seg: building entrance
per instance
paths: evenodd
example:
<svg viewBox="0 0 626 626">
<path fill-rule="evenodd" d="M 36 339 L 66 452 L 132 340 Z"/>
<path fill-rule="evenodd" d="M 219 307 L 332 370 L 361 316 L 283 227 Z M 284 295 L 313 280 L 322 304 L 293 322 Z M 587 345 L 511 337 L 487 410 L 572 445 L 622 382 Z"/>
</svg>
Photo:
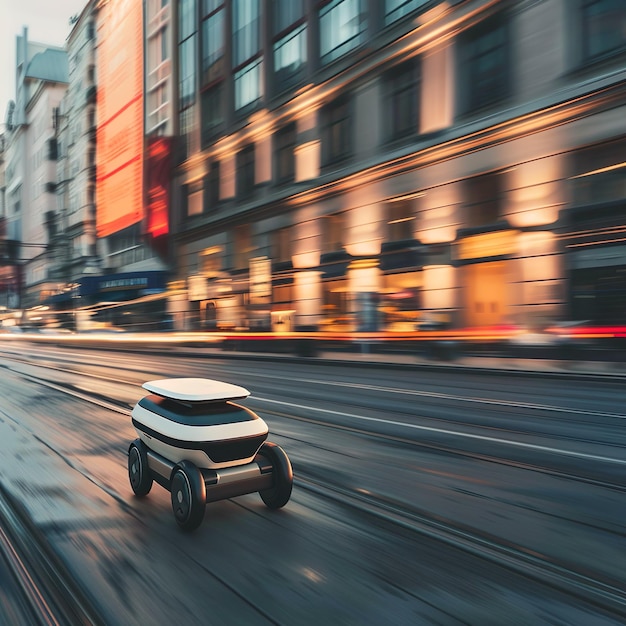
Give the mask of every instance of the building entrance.
<svg viewBox="0 0 626 626">
<path fill-rule="evenodd" d="M 505 261 L 479 263 L 465 266 L 463 271 L 464 303 L 466 325 L 472 327 L 492 326 L 504 323 L 508 314 L 509 303 L 507 274 Z"/>
</svg>

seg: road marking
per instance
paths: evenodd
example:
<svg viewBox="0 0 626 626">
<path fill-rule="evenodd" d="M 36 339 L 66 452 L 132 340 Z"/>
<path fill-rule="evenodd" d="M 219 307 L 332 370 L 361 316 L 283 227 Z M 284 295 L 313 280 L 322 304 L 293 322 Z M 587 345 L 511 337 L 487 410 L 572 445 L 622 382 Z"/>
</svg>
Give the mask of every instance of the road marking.
<svg viewBox="0 0 626 626">
<path fill-rule="evenodd" d="M 289 381 L 351 388 L 423 397 L 427 397 L 445 400 L 452 400 L 462 402 L 519 408 L 534 410 L 542 410 L 554 412 L 599 417 L 603 417 L 626 420 L 626 415 L 614 413 L 546 405 L 508 400 L 499 400 L 484 398 L 475 398 L 437 392 L 386 387 L 366 384 L 316 380 L 305 378 L 294 378 L 290 377 Z M 263 378 L 278 379 L 282 377 L 273 375 L 254 373 L 249 375 Z"/>
<path fill-rule="evenodd" d="M 330 410 L 255 396 L 250 401 L 259 401 L 291 407 L 297 409 L 308 410 L 366 421 L 398 426 L 416 430 L 426 431 L 458 437 L 503 444 L 526 449 L 563 455 L 577 458 L 612 463 L 620 465 L 626 465 L 626 459 L 619 459 L 577 452 L 533 444 L 474 434 L 402 422 Z"/>
</svg>

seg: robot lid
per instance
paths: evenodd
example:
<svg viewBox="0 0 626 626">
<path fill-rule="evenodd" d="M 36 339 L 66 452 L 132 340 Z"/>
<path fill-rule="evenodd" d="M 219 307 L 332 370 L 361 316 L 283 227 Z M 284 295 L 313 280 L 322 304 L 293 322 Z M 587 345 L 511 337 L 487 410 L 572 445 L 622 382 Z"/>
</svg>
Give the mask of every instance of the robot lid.
<svg viewBox="0 0 626 626">
<path fill-rule="evenodd" d="M 143 384 L 143 388 L 150 392 L 163 397 L 186 402 L 201 402 L 224 401 L 242 399 L 249 396 L 250 392 L 243 387 L 217 380 L 202 378 L 170 378 L 150 381 Z"/>
</svg>

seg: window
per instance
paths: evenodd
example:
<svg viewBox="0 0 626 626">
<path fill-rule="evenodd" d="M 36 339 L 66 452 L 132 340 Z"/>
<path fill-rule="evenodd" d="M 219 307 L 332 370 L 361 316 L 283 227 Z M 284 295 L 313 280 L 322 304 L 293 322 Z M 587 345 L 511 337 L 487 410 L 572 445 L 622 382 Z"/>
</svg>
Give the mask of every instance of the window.
<svg viewBox="0 0 626 626">
<path fill-rule="evenodd" d="M 52 138 L 48 140 L 48 152 L 47 156 L 49 160 L 56 161 L 59 157 L 57 140 L 56 138 Z"/>
<path fill-rule="evenodd" d="M 295 123 L 290 123 L 276 133 L 275 138 L 276 164 L 276 174 L 277 182 L 290 182 L 294 180 L 295 168 L 295 162 L 294 151 L 296 143 L 296 127 Z"/>
<path fill-rule="evenodd" d="M 204 200 L 205 204 L 204 211 L 207 212 L 216 208 L 219 203 L 220 197 L 220 161 L 213 161 L 210 166 L 209 173 L 205 178 L 205 187 Z"/>
<path fill-rule="evenodd" d="M 234 0 L 233 5 L 233 59 L 234 67 L 238 67 L 257 55 L 260 49 L 260 13 L 259 0 Z"/>
<path fill-rule="evenodd" d="M 332 1 L 322 6 L 319 11 L 320 31 L 320 54 L 322 63 L 326 64 L 340 57 L 361 44 L 364 40 L 366 25 L 366 18 L 361 6 L 361 0 L 330 0 Z"/>
<path fill-rule="evenodd" d="M 203 190 L 201 182 L 195 182 L 191 184 L 184 185 L 183 188 L 187 195 L 186 202 L 187 216 L 190 217 L 196 215 L 201 214 L 203 206 L 202 202 Z"/>
<path fill-rule="evenodd" d="M 393 22 L 409 15 L 418 8 L 428 3 L 430 0 L 385 0 L 385 26 Z"/>
<path fill-rule="evenodd" d="M 253 194 L 255 183 L 255 149 L 254 144 L 249 144 L 237 153 L 236 161 L 237 169 L 237 196 L 241 198 L 246 198 Z"/>
<path fill-rule="evenodd" d="M 347 158 L 351 152 L 351 137 L 352 133 L 350 115 L 350 102 L 348 97 L 344 96 L 339 98 L 325 107 L 322 112 L 322 119 L 323 123 L 322 132 L 322 143 L 323 159 L 325 164 L 329 164 Z"/>
<path fill-rule="evenodd" d="M 222 82 L 215 85 L 201 94 L 201 113 L 202 135 L 202 146 L 204 150 L 209 145 L 212 138 L 216 135 L 224 120 L 224 110 L 223 103 L 224 83 Z"/>
<path fill-rule="evenodd" d="M 274 57 L 275 86 L 278 91 L 283 90 L 296 84 L 302 77 L 306 61 L 306 29 L 305 25 L 301 25 L 283 37 L 275 41 L 273 45 Z"/>
<path fill-rule="evenodd" d="M 304 16 L 304 12 L 305 0 L 275 0 L 272 2 L 274 9 L 273 14 L 274 26 L 273 30 L 274 34 L 279 34 L 287 30 L 301 21 Z"/>
<path fill-rule="evenodd" d="M 184 108 L 193 103 L 195 92 L 195 37 L 193 36 L 180 44 L 179 48 L 180 76 L 180 109 Z"/>
<path fill-rule="evenodd" d="M 489 173 L 464 180 L 464 196 L 466 200 L 466 217 L 465 222 L 468 227 L 478 227 L 493 224 L 500 220 L 500 207 L 503 196 L 503 173 Z"/>
<path fill-rule="evenodd" d="M 272 260 L 276 263 L 285 263 L 291 261 L 291 256 L 292 238 L 291 227 L 286 227 L 275 230 L 271 234 L 271 250 Z"/>
<path fill-rule="evenodd" d="M 222 7 L 224 3 L 223 0 L 202 0 L 202 11 L 203 15 L 207 15 L 213 12 Z"/>
<path fill-rule="evenodd" d="M 304 5 L 303 0 L 277 0 L 274 4 L 274 13 L 273 44 L 275 80 L 275 88 L 280 91 L 295 84 L 301 79 L 306 61 L 306 26 L 304 22 Z"/>
<path fill-rule="evenodd" d="M 575 151 L 572 156 L 571 196 L 574 204 L 578 206 L 617 202 L 623 202 L 626 198 L 626 139 L 619 138 Z"/>
<path fill-rule="evenodd" d="M 179 89 L 179 109 L 184 109 L 192 105 L 195 99 L 196 67 L 196 27 L 195 20 L 196 0 L 180 0 L 178 7 L 178 43 Z M 181 113 L 181 134 L 183 134 L 183 117 Z M 185 120 L 186 125 L 190 126 L 190 120 Z"/>
<path fill-rule="evenodd" d="M 247 269 L 249 265 L 250 254 L 252 250 L 252 239 L 251 228 L 249 224 L 241 224 L 243 225 L 236 226 L 233 233 L 233 263 L 235 269 Z"/>
<path fill-rule="evenodd" d="M 465 113 L 498 103 L 507 97 L 510 91 L 509 75 L 510 71 L 507 25 L 501 14 L 487 19 L 482 23 L 463 34 L 460 41 L 462 86 L 464 97 L 462 108 Z"/>
<path fill-rule="evenodd" d="M 592 60 L 626 49 L 626 4 L 621 0 L 583 0 L 582 9 L 582 26 L 583 30 L 582 47 L 584 60 Z"/>
<path fill-rule="evenodd" d="M 338 213 L 322 217 L 322 236 L 321 253 L 327 253 L 341 251 L 343 248 L 343 233 L 346 227 L 345 213 Z"/>
<path fill-rule="evenodd" d="M 418 105 L 419 68 L 416 60 L 411 60 L 389 70 L 385 77 L 387 105 L 385 109 L 385 115 L 388 122 L 388 137 L 392 140 L 413 136 L 418 130 L 418 120 L 419 116 Z"/>
<path fill-rule="evenodd" d="M 402 241 L 414 238 L 414 220 L 413 203 L 409 200 L 400 200 L 387 203 L 387 241 Z"/>
<path fill-rule="evenodd" d="M 160 61 L 165 61 L 168 57 L 168 53 L 167 30 L 167 25 L 160 31 Z"/>
<path fill-rule="evenodd" d="M 262 62 L 260 58 L 245 66 L 234 74 L 235 102 L 235 109 L 240 110 L 252 105 L 260 99 L 262 94 L 261 84 L 262 76 L 261 72 L 262 68 Z"/>
<path fill-rule="evenodd" d="M 184 159 L 188 157 L 191 152 L 190 148 L 191 148 L 192 135 L 194 127 L 193 120 L 193 109 L 188 108 L 181 111 L 179 115 L 179 125 L 180 149 L 179 158 Z"/>
<path fill-rule="evenodd" d="M 224 9 L 217 3 L 209 3 L 205 2 L 204 4 L 217 5 L 216 10 L 203 18 L 202 27 L 202 83 L 205 85 L 211 83 L 224 76 Z M 214 8 L 212 6 L 206 8 Z"/>
<path fill-rule="evenodd" d="M 250 107 L 260 99 L 262 94 L 262 66 L 260 48 L 260 7 L 259 0 L 233 0 L 233 58 L 235 101 L 235 109 L 239 111 Z"/>
<path fill-rule="evenodd" d="M 179 5 L 178 17 L 179 19 L 179 42 L 181 42 L 194 34 L 195 30 L 195 24 L 196 0 L 180 0 Z"/>
</svg>

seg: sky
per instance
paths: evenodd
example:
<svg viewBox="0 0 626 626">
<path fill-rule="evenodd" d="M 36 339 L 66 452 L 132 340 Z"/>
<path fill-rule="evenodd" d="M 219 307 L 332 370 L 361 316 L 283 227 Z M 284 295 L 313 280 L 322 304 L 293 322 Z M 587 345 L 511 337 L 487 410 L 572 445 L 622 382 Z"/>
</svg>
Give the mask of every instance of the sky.
<svg viewBox="0 0 626 626">
<path fill-rule="evenodd" d="M 43 43 L 55 46 L 63 46 L 71 30 L 69 19 L 72 15 L 79 14 L 86 4 L 88 0 L 0 0 L 0 130 L 4 124 L 8 102 L 15 98 L 15 58 L 16 36 L 21 34 L 23 26 L 28 26 L 28 40 Z"/>
</svg>

